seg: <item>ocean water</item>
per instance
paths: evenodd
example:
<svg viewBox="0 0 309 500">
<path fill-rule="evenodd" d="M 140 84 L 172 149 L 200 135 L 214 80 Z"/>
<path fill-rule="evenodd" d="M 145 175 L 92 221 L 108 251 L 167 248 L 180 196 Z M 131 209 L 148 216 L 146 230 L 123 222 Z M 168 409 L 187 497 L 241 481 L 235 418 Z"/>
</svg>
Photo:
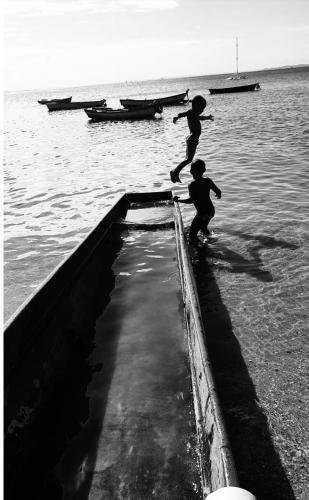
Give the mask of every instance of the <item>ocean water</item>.
<svg viewBox="0 0 309 500">
<path fill-rule="evenodd" d="M 207 100 L 206 113 L 214 114 L 215 122 L 203 122 L 201 138 L 196 157 L 206 160 L 207 173 L 222 190 L 222 200 L 213 199 L 217 210 L 210 227 L 219 237 L 210 250 L 214 274 L 224 303 L 229 312 L 235 334 L 241 342 L 248 360 L 258 349 L 260 362 L 280 367 L 280 349 L 291 349 L 291 364 L 287 363 L 280 393 L 282 397 L 292 375 L 305 384 L 305 344 L 299 345 L 299 339 L 303 339 L 308 316 L 308 251 L 306 236 L 308 225 L 308 212 L 309 67 L 303 68 L 250 73 L 248 82 L 259 81 L 262 91 L 224 95 L 209 95 L 207 88 L 227 83 L 224 76 L 209 76 L 60 89 L 6 93 L 4 113 L 4 312 L 6 320 L 99 221 L 121 194 L 126 191 L 164 190 L 175 186 L 178 195 L 185 195 L 190 177 L 188 166 L 182 171 L 182 184 L 171 185 L 168 172 L 184 158 L 187 126 L 185 118 L 172 124 L 172 116 L 189 108 L 182 106 L 165 108 L 161 118 L 131 122 L 90 123 L 83 110 L 50 113 L 36 102 L 41 98 L 73 96 L 73 101 L 106 98 L 110 106 L 119 108 L 119 97 L 158 97 L 189 90 L 190 97 L 201 93 Z M 181 206 L 185 222 L 189 224 L 194 212 L 191 206 Z M 295 447 L 304 448 L 296 443 L 304 433 L 295 416 Z M 271 338 L 282 339 L 274 351 Z M 288 462 L 290 458 L 287 451 L 282 460 Z M 247 340 L 250 336 L 255 338 L 254 344 Z M 291 418 L 282 411 L 282 418 Z"/>
<path fill-rule="evenodd" d="M 200 93 L 208 99 L 207 113 L 214 114 L 215 122 L 204 122 L 200 143 L 196 156 L 207 161 L 208 174 L 223 191 L 222 200 L 217 203 L 217 214 L 212 226 L 224 241 L 233 240 L 245 263 L 238 272 L 242 279 L 252 279 L 255 266 L 259 278 L 253 278 L 259 287 L 286 278 L 291 292 L 287 296 L 287 303 L 296 303 L 305 285 L 304 266 L 304 242 L 307 217 L 308 141 L 309 136 L 308 109 L 309 68 L 297 70 L 272 71 L 250 74 L 250 81 L 260 81 L 262 91 L 230 95 L 208 96 L 208 87 L 225 84 L 224 77 L 203 77 L 70 88 L 6 93 L 4 113 L 4 263 L 4 315 L 7 319 L 98 221 L 124 191 L 163 190 L 171 187 L 168 172 L 184 158 L 187 127 L 185 118 L 172 124 L 172 116 L 188 108 L 181 106 L 165 108 L 161 119 L 122 122 L 90 123 L 83 110 L 67 111 L 49 113 L 46 107 L 37 104 L 37 99 L 72 95 L 74 100 L 105 98 L 111 107 L 120 107 L 119 98 L 168 95 L 190 89 L 190 97 Z M 182 184 L 175 187 L 180 194 L 185 193 L 190 174 L 188 166 L 182 173 Z M 232 265 L 222 262 L 222 277 L 229 274 Z M 183 210 L 186 221 L 192 219 L 192 209 L 187 207 Z"/>
</svg>

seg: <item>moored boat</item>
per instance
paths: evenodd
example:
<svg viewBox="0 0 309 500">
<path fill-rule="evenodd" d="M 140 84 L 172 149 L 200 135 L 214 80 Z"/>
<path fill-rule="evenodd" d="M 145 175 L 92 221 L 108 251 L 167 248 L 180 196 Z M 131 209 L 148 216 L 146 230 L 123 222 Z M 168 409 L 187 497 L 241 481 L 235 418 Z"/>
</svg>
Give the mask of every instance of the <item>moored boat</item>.
<svg viewBox="0 0 309 500">
<path fill-rule="evenodd" d="M 211 95 L 212 94 L 222 94 L 231 93 L 244 92 L 251 91 L 260 90 L 260 84 L 257 82 L 252 84 L 233 86 L 234 87 L 210 88 L 208 89 Z"/>
<path fill-rule="evenodd" d="M 72 95 L 71 97 L 65 98 L 46 99 L 37 100 L 39 101 L 37 102 L 40 104 L 45 104 L 53 102 L 60 103 L 66 103 L 71 102 L 72 98 Z"/>
<path fill-rule="evenodd" d="M 170 96 L 151 99 L 120 99 L 120 102 L 123 107 L 128 109 L 136 107 L 151 105 L 156 101 L 160 101 L 163 106 L 175 105 L 183 103 L 188 101 L 188 95 L 189 89 L 187 89 L 186 92 Z"/>
<path fill-rule="evenodd" d="M 84 240 L 9 321 L 4 334 L 5 360 L 5 498 L 96 498 L 150 498 L 155 490 L 158 498 L 185 498 L 190 491 L 202 498 L 223 488 L 224 498 L 254 499 L 252 495 L 239 489 L 232 455 L 217 397 L 205 344 L 197 293 L 187 250 L 179 207 L 172 205 L 172 192 L 130 193 L 123 195 Z M 200 467 L 197 471 L 192 448 L 196 447 Z M 190 361 L 188 366 L 184 337 L 188 342 Z M 194 419 L 197 427 L 197 444 L 193 437 Z M 181 283 L 181 290 L 177 278 L 176 253 Z M 182 307 L 185 321 L 179 312 Z M 190 371 L 194 402 L 190 385 Z"/>
<path fill-rule="evenodd" d="M 153 118 L 156 113 L 162 114 L 163 108 L 159 102 L 153 104 L 155 105 L 150 105 L 146 106 L 127 109 L 97 108 L 99 109 L 84 109 L 87 116 L 94 121 L 100 121 L 123 120 L 135 120 L 140 119 Z"/>
<path fill-rule="evenodd" d="M 249 78 L 245 75 L 236 75 L 238 76 L 233 76 L 227 77 L 227 80 L 241 80 Z"/>
<path fill-rule="evenodd" d="M 47 107 L 48 107 L 49 111 L 56 111 L 67 110 L 82 109 L 95 106 L 99 107 L 101 106 L 102 107 L 106 106 L 106 101 L 107 100 L 103 99 L 102 100 L 92 101 L 83 101 L 77 102 L 79 101 L 71 102 L 54 102 L 46 103 Z"/>
<path fill-rule="evenodd" d="M 239 74 L 238 63 L 238 37 L 236 37 L 236 74 L 227 78 L 227 80 L 238 80 L 247 79 L 247 76 L 245 75 L 241 75 Z"/>
</svg>

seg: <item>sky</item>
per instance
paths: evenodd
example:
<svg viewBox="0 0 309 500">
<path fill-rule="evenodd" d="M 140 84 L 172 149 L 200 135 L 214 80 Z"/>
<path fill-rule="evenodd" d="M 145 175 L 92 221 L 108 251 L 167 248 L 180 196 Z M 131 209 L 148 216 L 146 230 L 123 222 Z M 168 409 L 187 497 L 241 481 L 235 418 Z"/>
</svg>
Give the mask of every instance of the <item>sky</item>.
<svg viewBox="0 0 309 500">
<path fill-rule="evenodd" d="M 235 41 L 237 35 L 239 44 L 239 72 L 289 65 L 309 64 L 309 0 L 303 0 L 3 0 L 2 4 L 4 13 L 3 86 L 5 90 L 56 88 L 118 82 L 236 72 Z"/>
</svg>

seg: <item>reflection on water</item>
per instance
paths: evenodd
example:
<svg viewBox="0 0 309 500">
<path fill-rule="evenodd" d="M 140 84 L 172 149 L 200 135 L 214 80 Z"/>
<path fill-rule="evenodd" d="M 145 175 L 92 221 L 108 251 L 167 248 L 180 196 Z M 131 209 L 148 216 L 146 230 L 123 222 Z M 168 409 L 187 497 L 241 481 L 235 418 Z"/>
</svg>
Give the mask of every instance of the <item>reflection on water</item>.
<svg viewBox="0 0 309 500">
<path fill-rule="evenodd" d="M 183 157 L 187 132 L 185 119 L 173 125 L 172 117 L 186 107 L 165 108 L 161 119 L 130 122 L 90 123 L 83 110 L 50 114 L 36 102 L 45 92 L 34 92 L 10 93 L 6 96 L 4 149 L 5 157 L 4 183 L 5 247 L 5 318 L 13 313 L 15 309 L 101 218 L 124 191 L 162 190 L 173 187 L 181 194 L 186 194 L 190 176 L 187 168 L 183 170 L 181 185 L 171 186 L 168 173 Z M 306 117 L 308 113 L 308 71 L 266 72 L 251 76 L 261 82 L 261 92 L 208 97 L 208 111 L 214 115 L 216 121 L 203 123 L 203 130 L 197 156 L 206 159 L 208 173 L 223 190 L 222 200 L 216 202 L 216 215 L 212 225 L 219 234 L 225 261 L 217 264 L 223 281 L 241 277 L 247 280 L 249 275 L 241 271 L 257 264 L 267 283 L 277 283 L 285 277 L 295 290 L 287 292 L 287 303 L 294 300 L 296 290 L 305 285 L 303 272 L 305 224 L 307 220 L 305 183 L 307 179 L 306 162 L 308 155 L 304 137 L 308 130 Z M 120 97 L 173 94 L 189 87 L 191 96 L 200 93 L 207 96 L 207 88 L 216 84 L 215 78 L 198 77 L 194 78 L 69 89 L 62 92 L 89 99 L 104 94 L 111 106 L 118 107 Z M 267 247 L 257 248 L 256 234 L 288 241 L 296 248 Z M 187 225 L 192 217 L 192 208 L 186 205 L 182 210 Z M 225 262 L 236 257 L 235 253 L 242 256 L 236 266 Z"/>
</svg>

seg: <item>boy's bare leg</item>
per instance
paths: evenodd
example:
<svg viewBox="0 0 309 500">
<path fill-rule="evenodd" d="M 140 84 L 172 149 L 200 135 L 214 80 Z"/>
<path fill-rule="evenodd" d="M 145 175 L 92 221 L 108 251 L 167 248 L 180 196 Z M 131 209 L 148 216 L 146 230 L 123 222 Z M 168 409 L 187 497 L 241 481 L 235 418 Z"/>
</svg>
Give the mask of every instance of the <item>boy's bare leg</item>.
<svg viewBox="0 0 309 500">
<path fill-rule="evenodd" d="M 178 165 L 175 169 L 170 171 L 170 176 L 172 183 L 181 182 L 179 175 L 182 169 L 192 161 L 190 159 L 186 159 Z"/>
<path fill-rule="evenodd" d="M 208 217 L 204 217 L 201 223 L 201 230 L 206 237 L 209 237 L 211 234 L 210 229 L 209 231 L 208 226 L 211 220 L 214 216 L 215 215 L 215 211 L 214 209 L 210 212 Z"/>
<path fill-rule="evenodd" d="M 193 142 L 188 140 L 187 143 L 187 150 L 186 159 L 179 164 L 174 170 L 170 171 L 170 176 L 171 180 L 173 183 L 177 182 L 181 182 L 179 175 L 181 171 L 184 167 L 192 162 L 195 154 L 198 142 L 197 143 L 193 141 Z"/>
<path fill-rule="evenodd" d="M 198 233 L 201 228 L 200 225 L 200 220 L 197 214 L 193 219 L 190 227 L 189 236 L 190 241 L 195 242 L 199 241 L 198 237 Z"/>
</svg>

